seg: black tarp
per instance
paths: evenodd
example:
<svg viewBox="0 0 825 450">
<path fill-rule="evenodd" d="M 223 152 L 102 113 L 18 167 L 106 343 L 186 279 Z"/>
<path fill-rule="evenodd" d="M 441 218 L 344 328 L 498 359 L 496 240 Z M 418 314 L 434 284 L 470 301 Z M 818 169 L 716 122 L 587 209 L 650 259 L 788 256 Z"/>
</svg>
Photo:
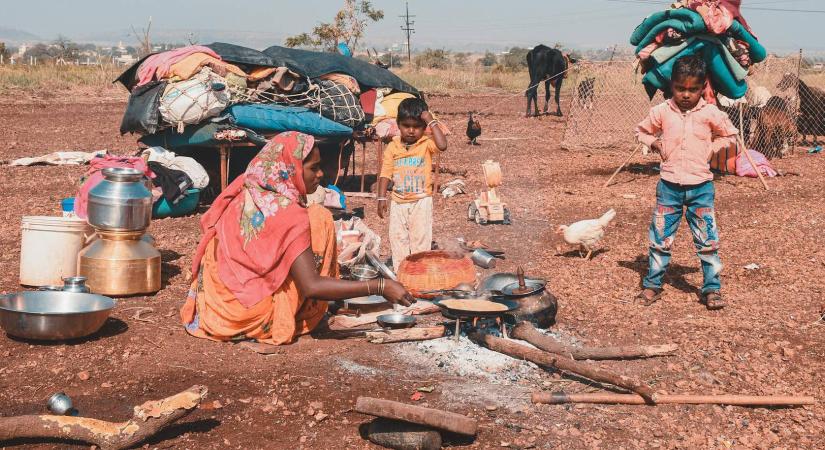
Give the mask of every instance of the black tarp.
<svg viewBox="0 0 825 450">
<path fill-rule="evenodd" d="M 121 136 L 127 133 L 152 134 L 159 130 L 161 123 L 161 119 L 159 111 L 159 105 L 161 97 L 167 84 L 167 81 L 153 81 L 145 85 L 135 88 L 130 95 L 120 128 Z"/>
<path fill-rule="evenodd" d="M 352 76 L 365 88 L 388 87 L 398 91 L 419 95 L 418 90 L 401 79 L 390 71 L 379 67 L 366 61 L 333 53 L 317 52 L 276 46 L 272 46 L 262 51 L 271 58 L 274 63 L 280 66 L 284 65 L 294 71 L 312 78 L 331 73 L 342 73 Z"/>
<path fill-rule="evenodd" d="M 211 49 L 220 56 L 222 60 L 234 64 L 257 66 L 276 67 L 280 66 L 275 64 L 271 58 L 260 51 L 233 44 L 216 42 L 205 46 Z"/>
</svg>

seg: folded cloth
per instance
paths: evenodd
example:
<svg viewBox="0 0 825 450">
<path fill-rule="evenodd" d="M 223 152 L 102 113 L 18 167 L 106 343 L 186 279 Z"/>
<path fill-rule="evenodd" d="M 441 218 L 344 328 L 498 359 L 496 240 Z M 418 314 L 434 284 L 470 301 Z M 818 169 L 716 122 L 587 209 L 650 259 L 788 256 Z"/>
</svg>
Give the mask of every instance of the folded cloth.
<svg viewBox="0 0 825 450">
<path fill-rule="evenodd" d="M 320 76 L 319 79 L 323 80 L 332 81 L 339 84 L 342 84 L 348 88 L 353 94 L 358 95 L 361 93 L 360 86 L 355 78 L 345 74 L 337 73 L 331 73 Z"/>
<path fill-rule="evenodd" d="M 351 136 L 353 132 L 352 128 L 326 118 L 307 108 L 269 104 L 244 104 L 231 106 L 226 110 L 232 122 L 238 126 L 252 129 L 259 133 L 264 134 L 278 133 L 291 130 L 319 136 Z"/>
<path fill-rule="evenodd" d="M 685 37 L 709 33 L 701 15 L 690 9 L 682 8 L 663 11 L 648 16 L 633 32 L 630 39 L 630 43 L 636 46 L 635 53 L 637 54 L 650 44 L 655 42 L 658 35 L 669 28 L 679 32 Z M 734 20 L 726 32 L 733 38 L 743 42 L 748 46 L 751 58 L 754 63 L 762 62 L 767 56 L 767 51 L 751 33 L 738 20 Z"/>
<path fill-rule="evenodd" d="M 175 77 L 180 81 L 189 79 L 199 72 L 205 66 L 211 67 L 212 71 L 222 77 L 226 77 L 228 73 L 232 73 L 241 77 L 246 78 L 247 74 L 236 66 L 222 61 L 218 58 L 212 56 L 208 54 L 199 52 L 193 53 L 183 58 L 170 66 L 168 77 Z"/>
<path fill-rule="evenodd" d="M 203 189 L 207 187 L 209 183 L 209 177 L 203 166 L 191 157 L 179 156 L 172 152 L 160 146 L 154 146 L 144 150 L 142 154 L 150 162 L 157 162 L 170 169 L 178 170 L 183 172 L 192 180 L 192 187 L 199 189 Z"/>
<path fill-rule="evenodd" d="M 156 161 L 151 161 L 147 164 L 156 177 L 152 179 L 153 185 L 161 188 L 163 197 L 168 203 L 173 204 L 177 203 L 180 199 L 186 195 L 186 190 L 192 186 L 192 181 L 185 172 L 179 170 L 171 169 Z"/>
<path fill-rule="evenodd" d="M 208 47 L 193 45 L 155 54 L 148 57 L 141 63 L 137 70 L 138 76 L 138 80 L 137 87 L 146 84 L 154 79 L 160 80 L 169 76 L 170 70 L 172 65 L 190 55 L 196 53 L 204 53 L 215 58 L 221 59 L 216 53 Z"/>
<path fill-rule="evenodd" d="M 109 150 L 100 150 L 93 152 L 69 151 L 60 151 L 37 157 L 26 157 L 13 160 L 8 163 L 11 166 L 29 166 L 41 164 L 46 165 L 81 165 L 89 163 L 92 159 L 106 156 Z"/>
<path fill-rule="evenodd" d="M 727 97 L 733 99 L 741 98 L 747 91 L 747 84 L 745 80 L 736 80 L 722 55 L 723 49 L 719 46 L 702 39 L 696 39 L 688 45 L 682 51 L 662 64 L 653 66 L 645 75 L 642 80 L 648 93 L 652 99 L 657 89 L 669 94 L 670 89 L 670 81 L 673 67 L 676 61 L 683 56 L 698 54 L 702 56 L 708 66 L 709 78 L 713 88 L 718 92 Z"/>
<path fill-rule="evenodd" d="M 680 44 L 671 46 L 663 46 L 652 52 L 650 56 L 658 63 L 661 64 L 680 53 L 691 44 L 698 39 L 703 40 L 718 46 L 722 56 L 735 79 L 739 81 L 744 81 L 749 73 L 730 52 L 729 50 L 719 38 L 713 35 L 701 34 L 689 38 Z"/>
</svg>

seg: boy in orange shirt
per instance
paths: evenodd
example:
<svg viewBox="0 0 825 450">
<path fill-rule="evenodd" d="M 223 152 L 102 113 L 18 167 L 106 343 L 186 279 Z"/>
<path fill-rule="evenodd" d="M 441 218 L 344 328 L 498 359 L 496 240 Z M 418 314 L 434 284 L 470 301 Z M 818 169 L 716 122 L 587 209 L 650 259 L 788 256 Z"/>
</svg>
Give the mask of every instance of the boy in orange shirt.
<svg viewBox="0 0 825 450">
<path fill-rule="evenodd" d="M 408 98 L 399 103 L 397 118 L 400 136 L 394 138 L 385 150 L 378 188 L 378 216 L 384 218 L 389 205 L 389 237 L 392 253 L 393 267 L 397 270 L 401 262 L 411 254 L 430 250 L 432 241 L 432 155 L 447 148 L 447 140 L 440 128 L 434 125 L 439 122 L 434 119 L 425 102 L 418 98 Z M 388 185 L 392 179 L 393 184 L 391 206 L 387 195 Z M 424 135 L 427 128 L 432 129 L 432 138 Z"/>
</svg>

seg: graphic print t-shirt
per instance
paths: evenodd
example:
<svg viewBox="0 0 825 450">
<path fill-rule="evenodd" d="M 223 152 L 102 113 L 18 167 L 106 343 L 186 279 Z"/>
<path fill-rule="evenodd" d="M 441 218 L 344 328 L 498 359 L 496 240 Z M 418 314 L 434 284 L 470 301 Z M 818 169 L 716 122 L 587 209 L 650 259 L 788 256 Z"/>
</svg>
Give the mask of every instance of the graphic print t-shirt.
<svg viewBox="0 0 825 450">
<path fill-rule="evenodd" d="M 385 150 L 380 177 L 391 179 L 394 183 L 392 195 L 394 201 L 400 203 L 412 202 L 432 195 L 431 173 L 432 169 L 432 155 L 439 151 L 434 141 L 429 136 L 424 136 L 414 144 L 408 146 L 402 143 L 399 137 L 395 137 Z"/>
</svg>

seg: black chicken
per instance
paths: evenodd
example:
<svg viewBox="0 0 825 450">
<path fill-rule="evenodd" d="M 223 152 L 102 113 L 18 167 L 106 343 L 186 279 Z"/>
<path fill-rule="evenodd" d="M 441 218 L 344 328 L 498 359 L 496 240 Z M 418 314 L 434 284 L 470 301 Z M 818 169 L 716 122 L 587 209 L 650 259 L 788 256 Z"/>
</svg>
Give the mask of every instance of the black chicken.
<svg viewBox="0 0 825 450">
<path fill-rule="evenodd" d="M 473 113 L 469 113 L 469 117 L 467 125 L 466 134 L 469 140 L 469 144 L 474 145 L 480 145 L 477 141 L 477 139 L 482 133 L 481 123 L 474 119 Z"/>
</svg>

